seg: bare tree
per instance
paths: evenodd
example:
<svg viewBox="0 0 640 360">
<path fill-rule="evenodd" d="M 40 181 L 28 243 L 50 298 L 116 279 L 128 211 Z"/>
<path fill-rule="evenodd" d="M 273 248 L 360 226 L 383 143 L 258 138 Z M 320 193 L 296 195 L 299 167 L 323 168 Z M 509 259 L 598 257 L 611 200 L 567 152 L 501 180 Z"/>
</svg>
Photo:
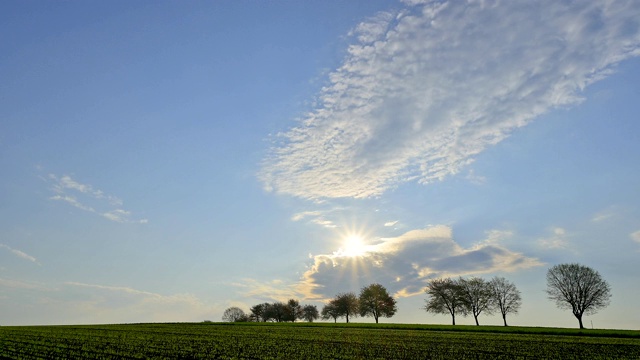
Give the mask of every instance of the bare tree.
<svg viewBox="0 0 640 360">
<path fill-rule="evenodd" d="M 598 272 L 588 267 L 576 263 L 556 265 L 548 270 L 547 275 L 547 290 L 548 298 L 554 301 L 559 308 L 571 309 L 574 316 L 578 319 L 580 329 L 584 329 L 582 318 L 583 314 L 594 314 L 600 309 L 609 305 L 611 296 L 610 285 L 602 278 Z"/>
<path fill-rule="evenodd" d="M 337 318 L 341 316 L 340 315 L 339 312 L 336 306 L 331 302 L 323 306 L 321 313 L 322 319 L 327 320 L 331 318 L 334 319 L 334 323 L 337 322 Z"/>
<path fill-rule="evenodd" d="M 460 294 L 460 285 L 455 281 L 450 278 L 443 278 L 439 279 L 434 279 L 429 282 L 425 291 L 428 296 L 427 303 L 424 309 L 428 312 L 439 314 L 450 314 L 452 317 L 452 324 L 455 325 L 455 315 L 458 314 L 466 315 L 466 309 L 463 304 Z"/>
<path fill-rule="evenodd" d="M 466 312 L 472 314 L 474 317 L 476 325 L 479 326 L 478 316 L 483 312 L 492 313 L 493 308 L 492 293 L 487 282 L 483 278 L 473 277 L 469 279 L 465 279 L 461 277 L 458 281 L 458 285 L 460 290 L 460 295 L 463 305 L 466 309 Z"/>
<path fill-rule="evenodd" d="M 222 319 L 224 322 L 237 322 L 246 321 L 249 319 L 246 315 L 243 310 L 237 307 L 230 307 L 225 310 L 223 314 Z"/>
<path fill-rule="evenodd" d="M 319 318 L 319 313 L 317 307 L 314 305 L 305 305 L 302 309 L 302 319 L 303 319 L 309 322 L 313 322 L 315 320 Z"/>
<path fill-rule="evenodd" d="M 348 293 L 343 293 L 339 294 L 331 301 L 337 309 L 339 316 L 343 316 L 346 318 L 346 322 L 349 323 L 349 316 L 357 317 L 359 308 L 358 297 L 354 293 L 350 292 Z"/>
<path fill-rule="evenodd" d="M 371 284 L 361 290 L 359 298 L 359 310 L 361 316 L 373 316 L 377 324 L 380 316 L 391 318 L 397 311 L 396 301 L 393 297 L 389 295 L 386 288 L 379 284 Z"/>
<path fill-rule="evenodd" d="M 500 310 L 503 320 L 504 326 L 508 326 L 506 319 L 507 314 L 510 313 L 517 314 L 521 305 L 521 294 L 514 284 L 503 277 L 495 277 L 488 283 L 491 290 L 495 308 Z"/>
</svg>

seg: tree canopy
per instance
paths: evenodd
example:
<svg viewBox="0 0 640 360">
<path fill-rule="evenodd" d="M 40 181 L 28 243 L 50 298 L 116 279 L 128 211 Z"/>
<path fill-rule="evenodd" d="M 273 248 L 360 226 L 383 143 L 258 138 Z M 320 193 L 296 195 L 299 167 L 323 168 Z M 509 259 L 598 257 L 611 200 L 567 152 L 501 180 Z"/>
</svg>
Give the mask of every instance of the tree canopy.
<svg viewBox="0 0 640 360">
<path fill-rule="evenodd" d="M 547 273 L 547 290 L 548 298 L 556 303 L 559 308 L 571 309 L 574 316 L 578 319 L 580 329 L 584 328 L 582 318 L 584 314 L 592 314 L 609 305 L 611 296 L 610 285 L 602 278 L 598 272 L 588 267 L 575 263 L 570 264 L 562 264 L 556 265 L 549 269 Z"/>
<path fill-rule="evenodd" d="M 377 324 L 380 316 L 390 318 L 397 312 L 396 300 L 391 296 L 389 294 L 386 288 L 380 284 L 374 283 L 362 289 L 359 296 L 359 314 L 362 316 L 373 316 Z"/>
</svg>

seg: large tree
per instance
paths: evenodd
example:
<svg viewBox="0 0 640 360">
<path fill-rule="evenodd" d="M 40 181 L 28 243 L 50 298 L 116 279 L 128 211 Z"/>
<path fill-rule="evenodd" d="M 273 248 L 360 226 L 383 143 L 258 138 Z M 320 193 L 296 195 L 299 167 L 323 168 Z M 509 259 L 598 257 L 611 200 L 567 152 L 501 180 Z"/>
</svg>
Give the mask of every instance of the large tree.
<svg viewBox="0 0 640 360">
<path fill-rule="evenodd" d="M 271 305 L 268 303 L 262 303 L 260 304 L 254 305 L 254 306 L 250 308 L 251 314 L 250 316 L 253 321 L 258 322 L 265 322 L 269 320 L 271 320 L 266 316 L 270 315 L 268 313 L 268 307 Z"/>
<path fill-rule="evenodd" d="M 359 297 L 359 312 L 361 316 L 373 316 L 377 324 L 381 316 L 389 318 L 393 316 L 397 311 L 396 300 L 391 296 L 389 294 L 386 288 L 379 284 L 375 283 L 363 288 L 362 287 Z"/>
<path fill-rule="evenodd" d="M 507 324 L 506 317 L 508 313 L 517 314 L 521 304 L 521 294 L 514 284 L 503 277 L 495 277 L 488 283 L 491 290 L 495 308 L 500 311 L 505 326 L 509 326 Z"/>
<path fill-rule="evenodd" d="M 461 301 L 467 313 L 473 314 L 477 327 L 479 325 L 478 317 L 482 312 L 491 313 L 493 309 L 492 293 L 487 282 L 482 278 L 474 277 L 467 279 L 460 277 L 457 282 L 459 287 Z"/>
<path fill-rule="evenodd" d="M 610 285 L 602 278 L 598 272 L 588 267 L 575 263 L 570 264 L 562 264 L 556 265 L 549 269 L 547 273 L 547 290 L 548 298 L 554 301 L 559 308 L 571 309 L 574 316 L 578 319 L 580 329 L 584 328 L 582 320 L 583 314 L 594 314 L 600 309 L 608 306 L 611 296 Z"/>
<path fill-rule="evenodd" d="M 349 317 L 357 317 L 359 308 L 359 303 L 358 298 L 352 291 L 347 293 L 340 293 L 330 302 L 333 303 L 341 317 L 343 316 L 346 318 L 346 322 L 349 323 Z"/>
<path fill-rule="evenodd" d="M 334 319 L 334 323 L 337 322 L 337 318 L 341 316 L 337 308 L 333 302 L 329 302 L 328 304 L 324 305 L 324 306 L 321 311 L 321 313 L 322 319 L 327 320 L 331 318 Z"/>
<path fill-rule="evenodd" d="M 319 315 L 318 308 L 314 305 L 305 305 L 302 309 L 302 316 L 301 318 L 309 322 L 313 322 L 314 320 L 318 319 Z"/>
<path fill-rule="evenodd" d="M 466 309 L 463 305 L 460 293 L 460 286 L 456 281 L 449 278 L 432 279 L 428 284 L 428 287 L 424 290 L 428 296 L 426 300 L 427 303 L 424 309 L 428 312 L 439 314 L 450 314 L 452 317 L 452 324 L 455 325 L 455 318 L 456 314 L 466 315 Z"/>
<path fill-rule="evenodd" d="M 230 307 L 225 310 L 222 317 L 222 320 L 226 322 L 237 322 L 246 321 L 249 319 L 246 315 L 243 310 L 237 307 Z"/>
</svg>

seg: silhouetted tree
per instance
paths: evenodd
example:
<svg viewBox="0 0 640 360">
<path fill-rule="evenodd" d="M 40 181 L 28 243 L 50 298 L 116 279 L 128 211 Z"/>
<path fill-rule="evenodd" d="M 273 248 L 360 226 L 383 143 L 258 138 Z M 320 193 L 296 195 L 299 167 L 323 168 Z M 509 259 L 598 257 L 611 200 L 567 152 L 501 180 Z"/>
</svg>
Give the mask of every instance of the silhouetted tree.
<svg viewBox="0 0 640 360">
<path fill-rule="evenodd" d="M 287 314 L 287 304 L 280 302 L 276 302 L 267 304 L 263 314 L 264 318 L 268 320 L 265 321 L 269 321 L 271 320 L 277 322 L 281 322 L 285 321 Z"/>
<path fill-rule="evenodd" d="M 478 277 L 474 277 L 467 279 L 460 277 L 457 282 L 459 288 L 461 301 L 467 313 L 473 314 L 477 326 L 479 326 L 478 317 L 483 311 L 490 314 L 493 309 L 493 295 L 488 283 L 488 282 L 483 279 Z"/>
<path fill-rule="evenodd" d="M 354 293 L 350 292 L 348 293 L 343 293 L 339 294 L 331 301 L 337 309 L 339 316 L 343 316 L 346 318 L 346 322 L 349 323 L 349 317 L 357 317 L 359 308 L 358 297 Z"/>
<path fill-rule="evenodd" d="M 506 315 L 509 313 L 517 314 L 521 305 L 521 297 L 520 292 L 513 283 L 502 277 L 494 277 L 489 283 L 495 308 L 500 310 L 503 320 L 505 326 L 507 326 Z"/>
<path fill-rule="evenodd" d="M 428 312 L 436 314 L 450 314 L 452 317 L 452 324 L 455 325 L 455 318 L 456 314 L 466 315 L 466 309 L 461 298 L 460 284 L 450 278 L 442 278 L 440 279 L 434 279 L 429 282 L 425 291 L 428 296 L 427 303 L 424 309 Z"/>
<path fill-rule="evenodd" d="M 285 315 L 282 321 L 286 321 L 295 322 L 297 318 L 298 319 L 302 318 L 302 308 L 299 303 L 298 300 L 292 299 L 291 299 L 287 302 L 286 307 Z"/>
<path fill-rule="evenodd" d="M 548 270 L 547 275 L 547 290 L 548 298 L 554 301 L 559 308 L 571 309 L 574 316 L 578 319 L 580 329 L 584 328 L 582 320 L 583 314 L 592 314 L 609 305 L 611 294 L 609 284 L 602 278 L 598 272 L 588 267 L 576 263 L 556 265 Z"/>
<path fill-rule="evenodd" d="M 237 307 L 230 307 L 225 310 L 222 317 L 222 320 L 226 322 L 237 322 L 248 321 L 248 317 L 247 316 L 242 309 L 241 309 Z"/>
<path fill-rule="evenodd" d="M 336 306 L 333 302 L 329 302 L 329 303 L 323 306 L 321 313 L 322 319 L 327 320 L 331 318 L 334 319 L 334 323 L 337 322 L 337 318 L 341 316 Z"/>
<path fill-rule="evenodd" d="M 250 309 L 251 313 L 250 317 L 257 322 L 265 322 L 269 320 L 270 319 L 264 315 L 268 315 L 268 307 L 271 305 L 268 303 L 264 303 L 255 305 Z"/>
<path fill-rule="evenodd" d="M 396 301 L 393 297 L 389 295 L 387 289 L 379 284 L 375 283 L 363 288 L 362 287 L 359 297 L 359 312 L 361 316 L 373 316 L 377 324 L 380 316 L 391 318 L 397 311 Z"/>
<path fill-rule="evenodd" d="M 308 322 L 312 322 L 317 319 L 319 318 L 319 313 L 317 307 L 314 305 L 305 305 L 302 309 L 302 319 L 306 320 Z"/>
</svg>

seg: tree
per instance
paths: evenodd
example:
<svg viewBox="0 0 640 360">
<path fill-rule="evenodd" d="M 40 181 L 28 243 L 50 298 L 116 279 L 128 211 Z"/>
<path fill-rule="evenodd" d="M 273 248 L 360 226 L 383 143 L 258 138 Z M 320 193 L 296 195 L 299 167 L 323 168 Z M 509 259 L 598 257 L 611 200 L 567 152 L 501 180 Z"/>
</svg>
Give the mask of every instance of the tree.
<svg viewBox="0 0 640 360">
<path fill-rule="evenodd" d="M 224 322 L 237 322 L 246 321 L 249 319 L 246 315 L 243 310 L 237 307 L 230 307 L 225 310 L 223 314 L 222 319 Z"/>
<path fill-rule="evenodd" d="M 327 320 L 331 318 L 334 319 L 334 323 L 337 322 L 337 318 L 340 317 L 339 311 L 338 310 L 336 306 L 331 302 L 323 306 L 321 313 L 321 315 L 323 320 Z"/>
<path fill-rule="evenodd" d="M 473 315 L 477 326 L 479 326 L 478 317 L 482 312 L 491 313 L 493 309 L 492 294 L 491 290 L 487 282 L 483 279 L 478 277 L 474 277 L 467 279 L 460 277 L 458 281 L 458 284 L 460 292 L 460 298 L 467 313 L 469 313 Z"/>
<path fill-rule="evenodd" d="M 314 305 L 305 305 L 302 309 L 302 317 L 300 317 L 308 322 L 312 322 L 317 319 L 318 319 L 319 315 L 318 308 Z"/>
<path fill-rule="evenodd" d="M 494 277 L 489 283 L 495 308 L 500 310 L 503 320 L 505 326 L 507 326 L 506 315 L 509 313 L 517 314 L 521 304 L 521 294 L 514 284 L 503 277 Z"/>
<path fill-rule="evenodd" d="M 359 308 L 357 296 L 354 293 L 350 292 L 348 293 L 343 293 L 339 294 L 331 301 L 335 306 L 340 316 L 344 316 L 346 318 L 346 322 L 349 323 L 349 316 L 357 317 Z"/>
<path fill-rule="evenodd" d="M 282 321 L 286 321 L 295 322 L 296 319 L 302 318 L 302 308 L 299 303 L 298 300 L 292 299 L 291 299 L 287 302 L 286 307 L 285 315 Z"/>
<path fill-rule="evenodd" d="M 397 311 L 396 301 L 393 297 L 389 295 L 386 288 L 379 284 L 375 283 L 363 288 L 360 293 L 359 298 L 359 312 L 361 316 L 373 316 L 377 324 L 380 316 L 391 318 Z"/>
<path fill-rule="evenodd" d="M 287 304 L 280 302 L 273 303 L 267 303 L 263 313 L 264 321 L 269 321 L 271 320 L 277 322 L 282 322 L 286 320 L 287 314 Z"/>
<path fill-rule="evenodd" d="M 466 315 L 466 309 L 463 305 L 460 294 L 460 285 L 455 281 L 450 278 L 444 278 L 440 279 L 435 279 L 430 281 L 425 291 L 428 296 L 427 303 L 424 309 L 428 312 L 436 314 L 450 314 L 452 317 L 452 324 L 455 325 L 455 317 L 456 313 Z"/>
<path fill-rule="evenodd" d="M 263 303 L 254 306 L 250 308 L 251 313 L 250 317 L 255 320 L 253 321 L 260 322 L 265 322 L 269 320 L 265 315 L 268 315 L 267 311 L 270 304 L 268 303 Z"/>
<path fill-rule="evenodd" d="M 611 298 L 610 285 L 602 278 L 598 272 L 590 268 L 576 263 L 555 265 L 547 271 L 547 290 L 548 298 L 554 301 L 559 308 L 571 309 L 574 316 L 578 319 L 580 329 L 584 329 L 582 318 L 583 314 L 594 314 L 600 309 L 608 306 Z"/>
</svg>

